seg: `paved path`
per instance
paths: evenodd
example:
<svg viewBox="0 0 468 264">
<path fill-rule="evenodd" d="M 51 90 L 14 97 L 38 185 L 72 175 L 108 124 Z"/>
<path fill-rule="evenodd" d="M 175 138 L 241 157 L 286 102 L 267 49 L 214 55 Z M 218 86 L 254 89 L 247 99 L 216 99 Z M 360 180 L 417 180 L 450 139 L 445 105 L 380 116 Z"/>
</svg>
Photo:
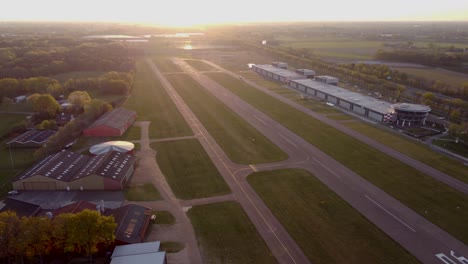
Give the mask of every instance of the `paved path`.
<svg viewBox="0 0 468 264">
<path fill-rule="evenodd" d="M 308 170 L 377 226 L 424 263 L 444 263 L 435 255 L 442 254 L 449 256 L 451 251 L 455 251 L 457 256 L 461 255 L 468 256 L 468 247 L 443 230 L 436 226 L 401 203 L 321 151 L 264 114 L 248 104 L 226 89 L 192 68 L 181 60 L 175 60 L 176 63 L 215 96 L 290 155 L 290 159 L 283 166 L 271 167 L 267 164 L 253 166 L 255 170 L 266 170 L 281 167 L 302 168 Z M 419 162 L 406 161 L 404 155 L 367 138 L 341 125 L 337 122 L 326 118 L 274 94 L 260 86 L 260 89 L 285 102 L 339 129 L 344 131 L 384 152 L 389 153 L 411 164 L 419 170 L 431 172 L 433 177 L 454 180 L 446 175 L 440 176 L 437 171 Z M 258 204 L 257 196 L 245 179 L 251 171 L 245 168 L 240 168 L 233 173 L 236 177 L 236 182 L 245 194 L 252 199 L 260 215 L 266 215 L 265 221 L 268 225 L 273 226 L 276 234 L 281 234 L 278 238 L 282 244 L 289 246 L 289 236 L 282 234 L 284 230 L 271 213 L 261 210 L 265 207 L 261 200 Z M 294 251 L 294 245 L 288 253 L 295 263 L 304 263 L 294 257 L 301 255 Z M 273 253 L 277 248 L 269 244 L 268 236 L 264 238 Z M 286 258 L 279 259 L 280 263 L 289 263 Z M 260 227 L 260 234 L 264 236 Z"/>
<path fill-rule="evenodd" d="M 158 190 L 163 198 L 163 201 L 147 202 L 131 202 L 138 204 L 157 210 L 166 210 L 173 214 L 176 219 L 176 227 L 172 234 L 173 241 L 181 242 L 185 244 L 185 249 L 177 254 L 176 260 L 170 263 L 190 263 L 199 264 L 203 263 L 201 255 L 199 251 L 194 231 L 189 219 L 186 215 L 183 207 L 178 199 L 174 195 L 158 165 L 155 158 L 156 154 L 154 150 L 150 148 L 150 143 L 148 130 L 150 122 L 146 122 L 142 121 L 137 124 L 141 127 L 141 150 L 137 152 L 138 161 L 138 165 L 132 178 L 132 183 L 146 183 L 151 182 Z M 187 255 L 181 257 L 184 253 Z"/>
</svg>

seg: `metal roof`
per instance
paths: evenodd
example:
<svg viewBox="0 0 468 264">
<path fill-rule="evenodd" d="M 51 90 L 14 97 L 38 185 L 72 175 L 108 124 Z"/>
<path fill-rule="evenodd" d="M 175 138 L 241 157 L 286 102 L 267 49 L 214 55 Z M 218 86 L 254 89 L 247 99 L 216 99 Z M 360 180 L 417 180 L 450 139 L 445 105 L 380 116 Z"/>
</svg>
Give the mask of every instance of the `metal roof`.
<svg viewBox="0 0 468 264">
<path fill-rule="evenodd" d="M 88 127 L 88 128 L 92 128 L 100 126 L 105 126 L 120 129 L 126 125 L 129 121 L 131 119 L 136 117 L 136 112 L 125 109 L 121 107 L 108 112 L 101 117 Z"/>
<path fill-rule="evenodd" d="M 394 109 L 403 111 L 416 112 L 430 112 L 431 110 L 431 108 L 429 106 L 417 104 L 405 103 L 398 103 L 392 105 Z"/>
<path fill-rule="evenodd" d="M 36 175 L 40 175 L 66 182 L 76 180 L 93 174 L 115 180 L 120 180 L 124 177 L 128 170 L 134 163 L 136 159 L 135 157 L 114 151 L 105 154 L 92 157 L 83 155 L 66 150 L 49 156 L 38 162 L 25 172 L 18 176 L 16 180 L 22 180 Z"/>
<path fill-rule="evenodd" d="M 298 79 L 304 79 L 307 77 L 303 75 L 286 69 L 276 67 L 272 65 L 266 64 L 262 65 L 255 65 L 252 67 L 256 67 L 264 70 L 278 75 L 285 78 Z"/>
<path fill-rule="evenodd" d="M 354 92 L 345 89 L 334 85 L 330 85 L 325 83 L 309 79 L 302 80 L 295 80 L 291 82 L 297 83 L 316 90 L 341 99 L 352 103 L 356 105 L 362 106 L 378 113 L 384 114 L 392 112 L 391 104 L 385 101 L 381 100 Z"/>
<path fill-rule="evenodd" d="M 7 144 L 15 143 L 18 144 L 24 144 L 33 143 L 38 145 L 42 145 L 43 144 L 47 141 L 49 137 L 55 134 L 56 132 L 52 130 L 41 130 L 31 129 L 33 130 L 29 130 L 6 143 Z"/>
<path fill-rule="evenodd" d="M 103 143 L 97 144 L 93 146 L 89 149 L 90 153 L 97 155 L 106 153 L 110 151 L 116 151 L 125 153 L 133 150 L 134 148 L 134 144 L 130 142 L 126 141 L 109 141 Z"/>
<path fill-rule="evenodd" d="M 144 237 L 146 232 L 147 224 L 150 220 L 151 210 L 142 206 L 134 204 L 127 204 L 127 205 L 114 209 L 106 210 L 104 214 L 114 216 L 116 223 L 118 223 L 118 226 L 115 232 L 116 236 L 116 240 L 127 243 L 140 243 Z"/>
<path fill-rule="evenodd" d="M 130 244 L 126 245 L 116 246 L 112 254 L 111 258 L 123 256 L 152 253 L 159 252 L 160 246 L 160 241 L 155 241 L 151 242 L 141 243 Z"/>
<path fill-rule="evenodd" d="M 117 257 L 112 258 L 111 263 L 112 264 L 127 264 L 131 263 L 146 264 L 164 264 L 166 256 L 165 258 L 166 253 L 164 252 L 158 252 L 154 253 L 142 254 Z"/>
</svg>

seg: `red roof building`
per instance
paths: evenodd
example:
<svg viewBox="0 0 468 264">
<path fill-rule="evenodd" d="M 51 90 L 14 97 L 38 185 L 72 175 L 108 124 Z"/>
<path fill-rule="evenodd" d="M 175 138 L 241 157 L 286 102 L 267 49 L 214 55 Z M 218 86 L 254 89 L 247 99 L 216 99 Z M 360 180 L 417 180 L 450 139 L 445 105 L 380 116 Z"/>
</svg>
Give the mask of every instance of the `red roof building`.
<svg viewBox="0 0 468 264">
<path fill-rule="evenodd" d="M 136 112 L 127 110 L 123 108 L 117 108 L 105 114 L 97 120 L 90 126 L 83 131 L 83 136 L 95 137 L 116 136 L 120 136 L 124 134 L 129 127 L 133 124 L 137 117 Z"/>
</svg>

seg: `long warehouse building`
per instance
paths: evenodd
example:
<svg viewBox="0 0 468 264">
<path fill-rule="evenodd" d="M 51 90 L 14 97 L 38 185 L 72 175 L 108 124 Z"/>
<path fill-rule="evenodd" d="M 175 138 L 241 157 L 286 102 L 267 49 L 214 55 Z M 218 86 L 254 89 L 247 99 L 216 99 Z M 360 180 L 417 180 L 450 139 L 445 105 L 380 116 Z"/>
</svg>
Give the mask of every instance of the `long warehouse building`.
<svg viewBox="0 0 468 264">
<path fill-rule="evenodd" d="M 341 88 L 337 86 L 324 83 L 309 79 L 305 79 L 301 80 L 293 80 L 289 83 L 289 87 L 293 88 L 301 92 L 324 100 L 345 109 L 379 122 L 383 122 L 386 115 L 394 113 L 393 112 L 392 104 L 372 97 L 366 96 Z"/>
</svg>

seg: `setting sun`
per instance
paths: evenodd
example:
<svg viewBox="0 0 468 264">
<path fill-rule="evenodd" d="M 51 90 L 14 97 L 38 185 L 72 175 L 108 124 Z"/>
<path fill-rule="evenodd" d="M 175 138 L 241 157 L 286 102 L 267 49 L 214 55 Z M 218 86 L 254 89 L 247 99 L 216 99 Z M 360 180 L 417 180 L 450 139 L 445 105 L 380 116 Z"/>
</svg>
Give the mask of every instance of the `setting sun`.
<svg viewBox="0 0 468 264">
<path fill-rule="evenodd" d="M 74 1 L 47 0 L 43 1 L 19 0 L 4 3 L 0 12 L 0 21 L 15 20 L 72 21 L 90 21 L 139 22 L 175 26 L 185 26 L 203 24 L 243 22 L 280 21 L 327 21 L 336 20 L 340 21 L 399 20 L 468 20 L 468 1 L 451 0 L 445 1 L 415 1 L 409 2 L 401 0 L 389 2 L 362 0 L 352 1 L 331 0 L 327 1 L 317 1 L 295 0 L 279 3 L 268 1 L 249 1 L 245 0 L 233 1 L 214 1 L 210 0 L 190 1 L 177 1 L 153 2 L 140 0 L 130 1 L 94 1 L 88 0 Z"/>
</svg>

